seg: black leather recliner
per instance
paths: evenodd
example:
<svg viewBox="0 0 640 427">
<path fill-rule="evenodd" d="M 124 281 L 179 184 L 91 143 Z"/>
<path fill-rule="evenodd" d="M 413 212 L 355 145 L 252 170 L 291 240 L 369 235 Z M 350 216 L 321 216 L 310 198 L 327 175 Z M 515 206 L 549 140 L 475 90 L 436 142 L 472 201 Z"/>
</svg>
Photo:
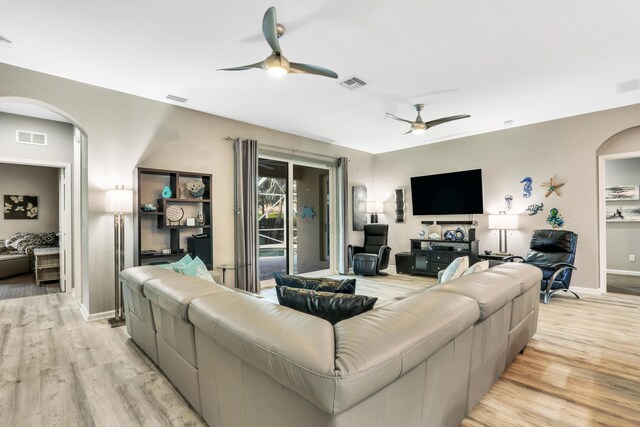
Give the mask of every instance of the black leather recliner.
<svg viewBox="0 0 640 427">
<path fill-rule="evenodd" d="M 349 261 L 353 268 L 355 274 L 362 275 L 387 275 L 387 273 L 381 271 L 388 267 L 391 248 L 387 246 L 388 236 L 388 224 L 368 224 L 364 226 L 364 242 L 363 246 L 357 246 L 349 245 Z"/>
<path fill-rule="evenodd" d="M 505 262 L 519 259 L 526 263 L 531 264 L 541 269 L 543 273 L 543 278 L 541 284 L 541 293 L 544 297 L 544 303 L 547 304 L 554 293 L 559 291 L 570 292 L 579 298 L 577 294 L 569 289 L 572 273 L 576 269 L 574 265 L 578 234 L 570 231 L 542 229 L 534 231 L 530 244 L 530 249 L 525 257 L 514 256 L 505 258 Z"/>
</svg>

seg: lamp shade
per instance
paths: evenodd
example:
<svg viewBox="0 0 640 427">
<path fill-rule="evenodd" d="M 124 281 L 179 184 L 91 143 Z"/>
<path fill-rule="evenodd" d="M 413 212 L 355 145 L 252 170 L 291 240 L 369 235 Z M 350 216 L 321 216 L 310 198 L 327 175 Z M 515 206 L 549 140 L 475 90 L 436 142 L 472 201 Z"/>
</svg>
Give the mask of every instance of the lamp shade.
<svg viewBox="0 0 640 427">
<path fill-rule="evenodd" d="M 132 206 L 133 192 L 130 190 L 124 190 L 122 187 L 124 186 L 116 186 L 116 189 L 108 190 L 106 193 L 106 211 L 113 213 L 132 213 Z"/>
<path fill-rule="evenodd" d="M 488 216 L 488 228 L 495 230 L 518 230 L 518 216 L 511 214 L 505 214 L 493 215 L 493 214 Z"/>
<path fill-rule="evenodd" d="M 373 201 L 367 201 L 366 204 L 367 213 L 380 213 L 383 211 L 381 202 Z"/>
</svg>

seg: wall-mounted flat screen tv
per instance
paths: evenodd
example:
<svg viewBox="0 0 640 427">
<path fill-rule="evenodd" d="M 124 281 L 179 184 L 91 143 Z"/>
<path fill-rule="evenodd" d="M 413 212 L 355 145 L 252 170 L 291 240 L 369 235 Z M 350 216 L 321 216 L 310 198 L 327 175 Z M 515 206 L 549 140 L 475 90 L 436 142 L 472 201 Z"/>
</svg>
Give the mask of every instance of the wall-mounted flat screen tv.
<svg viewBox="0 0 640 427">
<path fill-rule="evenodd" d="M 411 177 L 411 184 L 413 215 L 438 215 L 461 214 L 483 214 L 483 203 L 482 178 L 481 169 L 415 177 Z"/>
</svg>

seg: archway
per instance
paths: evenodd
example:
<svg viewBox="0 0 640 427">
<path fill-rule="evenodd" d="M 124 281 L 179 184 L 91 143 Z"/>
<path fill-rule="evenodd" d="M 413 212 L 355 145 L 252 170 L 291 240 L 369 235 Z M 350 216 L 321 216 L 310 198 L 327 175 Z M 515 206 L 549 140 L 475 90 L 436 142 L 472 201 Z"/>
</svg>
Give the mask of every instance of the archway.
<svg viewBox="0 0 640 427">
<path fill-rule="evenodd" d="M 82 261 L 88 259 L 88 227 L 87 222 L 81 219 L 87 217 L 88 209 L 87 197 L 88 191 L 88 177 L 86 165 L 86 146 L 88 139 L 86 133 L 73 117 L 56 107 L 35 99 L 20 97 L 0 97 L 0 111 L 55 120 L 56 115 L 73 126 L 73 140 L 69 142 L 73 145 L 73 158 L 70 162 L 51 159 L 36 158 L 27 154 L 9 152 L 8 156 L 0 157 L 1 162 L 28 165 L 59 167 L 64 171 L 64 179 L 60 182 L 67 182 L 64 192 L 64 199 L 68 201 L 69 210 L 68 226 L 64 228 L 70 231 L 68 239 L 63 239 L 66 250 L 71 256 L 66 258 L 65 266 L 68 274 L 71 278 L 70 282 L 73 293 L 80 301 L 85 310 L 88 306 L 88 266 Z M 52 116 L 38 114 L 49 111 Z"/>
<path fill-rule="evenodd" d="M 640 238 L 640 223 L 636 221 L 631 221 L 623 215 L 608 215 L 606 211 L 614 209 L 621 212 L 623 208 L 631 209 L 635 206 L 640 207 L 640 201 L 633 197 L 623 201 L 607 200 L 606 191 L 607 183 L 617 186 L 622 185 L 640 185 L 640 170 L 638 179 L 624 178 L 633 182 L 624 183 L 611 181 L 611 174 L 606 171 L 612 169 L 613 165 L 621 161 L 625 162 L 631 159 L 640 158 L 640 126 L 636 126 L 617 133 L 606 140 L 597 150 L 598 172 L 599 236 L 599 249 L 600 269 L 599 288 L 600 292 L 607 292 L 607 281 L 608 273 L 620 273 L 620 275 L 640 276 L 640 263 L 637 268 L 625 266 L 625 262 L 636 263 L 636 251 L 629 248 L 635 241 L 630 234 L 637 233 Z M 614 233 L 623 234 L 630 245 L 615 245 L 615 254 L 610 241 Z M 640 243 L 640 239 L 636 240 Z"/>
</svg>

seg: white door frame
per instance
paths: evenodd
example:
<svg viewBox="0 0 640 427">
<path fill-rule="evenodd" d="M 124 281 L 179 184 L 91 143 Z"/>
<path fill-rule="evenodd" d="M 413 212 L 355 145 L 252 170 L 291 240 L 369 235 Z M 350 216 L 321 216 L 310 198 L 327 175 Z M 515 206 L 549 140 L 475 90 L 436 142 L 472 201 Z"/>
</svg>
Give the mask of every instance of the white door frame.
<svg viewBox="0 0 640 427">
<path fill-rule="evenodd" d="M 309 159 L 295 157 L 285 154 L 281 157 L 275 153 L 267 150 L 267 153 L 259 152 L 258 159 L 267 159 L 279 161 L 287 163 L 288 168 L 287 193 L 288 199 L 293 194 L 292 190 L 293 174 L 293 165 L 304 166 L 327 170 L 329 173 L 330 211 L 329 220 L 329 245 L 330 250 L 329 263 L 329 268 L 332 274 L 337 274 L 337 256 L 335 248 L 337 231 L 335 203 L 336 203 L 336 166 L 325 163 L 321 161 L 316 161 Z M 288 207 L 286 214 L 287 223 L 291 222 L 291 226 L 287 226 L 287 251 L 292 251 L 288 257 L 288 268 L 291 273 L 294 267 L 293 252 L 293 225 L 292 221 L 293 213 L 293 204 L 288 201 Z"/>
<path fill-rule="evenodd" d="M 606 212 L 605 193 L 606 163 L 607 160 L 617 160 L 640 157 L 640 151 L 630 152 L 598 155 L 598 191 L 599 219 L 599 248 L 600 270 L 599 289 L 600 293 L 606 293 L 607 289 L 607 253 L 606 230 Z"/>
<path fill-rule="evenodd" d="M 72 173 L 72 163 L 41 160 L 33 160 L 20 158 L 0 157 L 0 163 L 14 164 L 28 166 L 35 166 L 56 168 L 63 171 L 65 184 L 64 187 L 64 193 L 59 193 L 59 210 L 63 210 L 63 206 L 67 201 L 67 207 L 71 205 L 72 195 L 70 180 Z M 73 286 L 66 286 L 65 293 L 72 293 L 75 286 L 79 283 L 73 275 L 71 265 L 73 254 L 71 244 L 73 230 L 71 226 L 71 210 L 67 208 L 64 220 L 64 224 L 70 228 L 61 231 L 68 237 L 61 239 L 61 259 L 66 258 L 66 277 L 67 283 L 71 283 Z M 61 286 L 63 285 L 62 281 L 63 277 L 61 275 Z M 63 265 L 61 265 L 61 274 L 63 270 Z"/>
</svg>

